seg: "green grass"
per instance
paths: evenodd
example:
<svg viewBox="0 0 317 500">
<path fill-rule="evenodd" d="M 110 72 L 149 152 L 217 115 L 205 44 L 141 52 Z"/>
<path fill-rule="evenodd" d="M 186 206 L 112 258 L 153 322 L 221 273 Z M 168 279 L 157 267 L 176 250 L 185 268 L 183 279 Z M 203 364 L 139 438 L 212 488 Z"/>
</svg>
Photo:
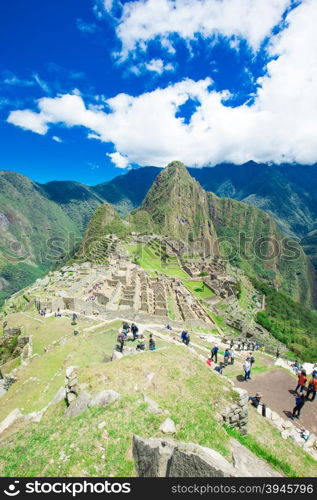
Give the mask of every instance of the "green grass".
<svg viewBox="0 0 317 500">
<path fill-rule="evenodd" d="M 183 278 L 187 278 L 188 276 L 180 267 L 177 260 L 176 256 L 169 256 L 165 262 L 161 258 L 158 252 L 155 252 L 153 247 L 148 246 L 150 245 L 141 244 L 135 245 L 127 244 L 126 249 L 129 253 L 131 257 L 135 262 L 146 270 L 150 275 L 155 276 L 157 271 L 158 272 L 165 274 L 168 276 Z"/>
<path fill-rule="evenodd" d="M 167 415 L 154 415 L 149 412 L 142 396 L 144 392 L 161 406 L 177 424 L 175 439 L 192 442 L 211 447 L 231 460 L 229 437 L 216 418 L 216 413 L 232 402 L 233 391 L 223 392 L 223 381 L 180 346 L 169 346 L 165 349 L 143 353 L 137 356 L 129 356 L 112 363 L 95 362 L 81 367 L 79 374 L 79 383 L 85 381 L 88 386 L 86 390 L 93 392 L 106 388 L 111 388 L 122 393 L 122 399 L 103 409 L 93 408 L 70 420 L 63 417 L 65 409 L 63 402 L 50 409 L 40 424 L 31 424 L 2 440 L 2 452 L 0 462 L 0 475 L 5 476 L 133 476 L 135 472 L 131 449 L 133 433 L 143 437 L 164 436 L 158 429 Z M 153 380 L 150 384 L 146 378 L 147 373 L 156 373 Z M 98 429 L 98 424 L 103 421 L 107 422 L 104 429 Z M 69 457 L 65 460 L 60 459 L 61 450 Z"/>
<path fill-rule="evenodd" d="M 183 281 L 183 283 L 190 292 L 196 297 L 201 300 L 210 298 L 211 297 L 215 296 L 215 293 L 201 281 Z"/>
</svg>

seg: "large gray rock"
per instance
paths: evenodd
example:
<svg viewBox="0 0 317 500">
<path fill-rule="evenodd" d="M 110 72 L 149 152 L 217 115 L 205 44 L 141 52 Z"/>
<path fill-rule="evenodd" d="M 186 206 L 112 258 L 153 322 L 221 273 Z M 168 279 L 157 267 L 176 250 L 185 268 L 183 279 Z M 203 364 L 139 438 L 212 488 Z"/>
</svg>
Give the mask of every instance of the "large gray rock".
<svg viewBox="0 0 317 500">
<path fill-rule="evenodd" d="M 80 393 L 80 394 L 69 406 L 65 412 L 65 417 L 73 417 L 80 414 L 84 411 L 85 411 L 88 406 L 89 402 L 91 398 L 90 394 L 84 391 Z"/>
<path fill-rule="evenodd" d="M 144 439 L 135 435 L 133 437 L 133 454 L 137 471 L 139 477 L 166 477 L 168 464 L 173 452 L 175 444 L 172 440 L 164 439 L 166 440 L 151 438 L 153 439 Z"/>
<path fill-rule="evenodd" d="M 176 442 L 170 439 L 151 438 L 146 439 L 133 435 L 133 454 L 137 470 L 139 477 L 280 477 L 280 474 L 274 470 L 265 462 L 259 459 L 237 441 L 232 439 L 231 443 L 233 451 L 233 464 L 229 463 L 224 457 L 214 450 L 191 443 Z"/>
<path fill-rule="evenodd" d="M 0 424 L 0 435 L 18 420 L 24 418 L 24 416 L 18 408 L 17 408 L 13 410 L 9 413 L 9 414 Z"/>
<path fill-rule="evenodd" d="M 144 439 L 138 436 L 133 436 L 133 453 L 139 477 L 235 477 L 237 475 L 232 465 L 227 462 L 221 455 L 213 450 L 192 444 L 179 443 L 166 439 L 155 439 L 157 438 Z"/>
<path fill-rule="evenodd" d="M 264 461 L 255 456 L 255 455 L 242 445 L 235 439 L 231 438 L 232 453 L 233 463 L 235 468 L 239 470 L 239 474 L 243 477 L 252 477 L 256 476 L 261 477 L 283 477 L 273 469 Z"/>
<path fill-rule="evenodd" d="M 108 405 L 114 401 L 122 397 L 121 396 L 118 392 L 117 392 L 113 390 L 103 390 L 95 395 L 90 401 L 88 405 L 90 407 L 96 406 L 103 407 L 107 406 Z"/>
<path fill-rule="evenodd" d="M 239 475 L 232 465 L 217 452 L 211 449 L 190 443 L 178 443 L 173 452 L 168 468 L 167 473 L 168 477 L 235 477 Z"/>
</svg>

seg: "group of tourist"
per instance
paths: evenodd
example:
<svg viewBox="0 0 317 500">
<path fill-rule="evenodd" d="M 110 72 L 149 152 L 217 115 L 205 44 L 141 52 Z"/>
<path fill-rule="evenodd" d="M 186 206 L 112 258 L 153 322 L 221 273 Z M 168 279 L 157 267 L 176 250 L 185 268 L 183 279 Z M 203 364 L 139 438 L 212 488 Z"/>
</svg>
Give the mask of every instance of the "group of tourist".
<svg viewBox="0 0 317 500">
<path fill-rule="evenodd" d="M 121 353 L 123 352 L 124 346 L 127 341 L 137 342 L 136 349 L 140 351 L 146 350 L 146 337 L 141 333 L 140 335 L 138 326 L 133 322 L 130 326 L 127 322 L 123 322 L 122 327 L 117 338 L 117 342 L 119 343 L 118 348 Z M 149 336 L 149 350 L 154 351 L 156 348 L 156 343 L 152 333 Z"/>
<path fill-rule="evenodd" d="M 316 365 L 311 374 L 310 379 L 308 379 L 305 369 L 301 369 L 298 373 L 298 382 L 295 391 L 295 406 L 292 413 L 292 418 L 299 418 L 301 411 L 307 400 L 313 402 L 316 396 L 317 388 L 317 370 Z M 306 396 L 304 393 L 306 389 Z"/>
</svg>

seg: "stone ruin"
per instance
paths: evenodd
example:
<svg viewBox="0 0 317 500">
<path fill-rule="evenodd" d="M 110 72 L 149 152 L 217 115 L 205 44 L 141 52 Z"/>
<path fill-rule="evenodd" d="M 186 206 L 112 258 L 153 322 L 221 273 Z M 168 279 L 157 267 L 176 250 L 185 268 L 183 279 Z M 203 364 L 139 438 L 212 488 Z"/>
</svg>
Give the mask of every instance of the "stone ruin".
<svg viewBox="0 0 317 500">
<path fill-rule="evenodd" d="M 51 281 L 46 285 L 41 297 L 37 295 L 36 302 L 41 308 L 45 307 L 50 312 L 66 309 L 90 315 L 119 311 L 132 312 L 168 319 L 169 309 L 171 305 L 176 319 L 180 321 L 202 321 L 206 323 L 212 323 L 209 315 L 182 283 L 177 279 L 160 274 L 156 277 L 151 277 L 144 269 L 119 255 L 111 255 L 107 266 L 90 265 L 89 270 L 78 265 L 69 277 L 67 276 L 65 285 L 65 277 L 61 278 L 60 273 L 51 274 Z M 59 284 L 62 280 L 64 290 L 59 290 Z M 69 268 L 64 268 L 63 275 L 67 272 Z"/>
</svg>

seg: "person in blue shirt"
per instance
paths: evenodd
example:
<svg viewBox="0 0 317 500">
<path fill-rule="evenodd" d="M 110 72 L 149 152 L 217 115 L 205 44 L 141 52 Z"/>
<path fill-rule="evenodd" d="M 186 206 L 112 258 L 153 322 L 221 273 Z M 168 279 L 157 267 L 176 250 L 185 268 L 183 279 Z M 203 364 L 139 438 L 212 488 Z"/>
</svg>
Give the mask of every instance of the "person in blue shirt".
<svg viewBox="0 0 317 500">
<path fill-rule="evenodd" d="M 216 364 L 218 360 L 217 361 L 217 356 L 219 349 L 219 347 L 218 346 L 214 346 L 211 351 L 211 361 L 213 361 L 215 359 Z"/>
</svg>

